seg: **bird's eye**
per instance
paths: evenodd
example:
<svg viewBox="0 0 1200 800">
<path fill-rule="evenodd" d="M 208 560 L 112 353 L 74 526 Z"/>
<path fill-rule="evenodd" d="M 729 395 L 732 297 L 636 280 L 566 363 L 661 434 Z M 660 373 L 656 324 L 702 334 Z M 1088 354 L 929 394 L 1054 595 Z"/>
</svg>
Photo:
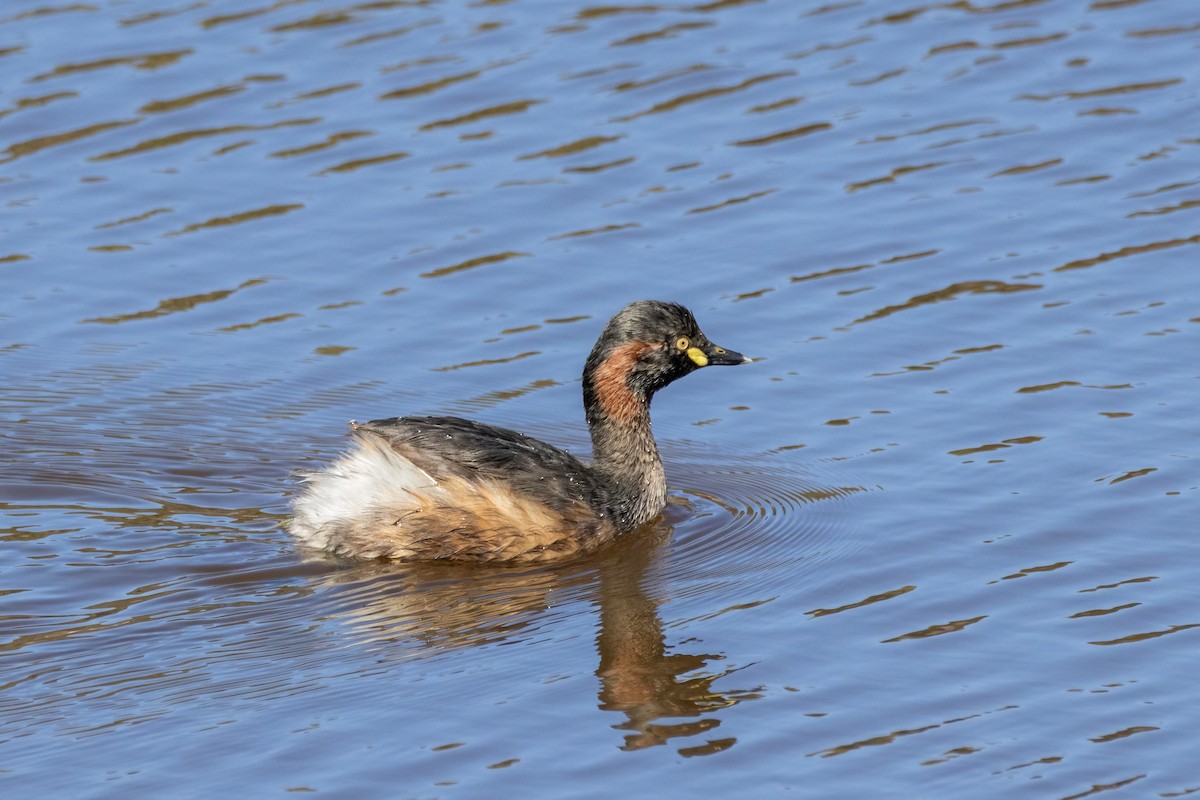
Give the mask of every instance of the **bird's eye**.
<svg viewBox="0 0 1200 800">
<path fill-rule="evenodd" d="M 690 341 L 688 337 L 684 336 L 678 338 L 675 344 L 677 348 L 682 351 L 686 351 L 690 346 Z"/>
</svg>

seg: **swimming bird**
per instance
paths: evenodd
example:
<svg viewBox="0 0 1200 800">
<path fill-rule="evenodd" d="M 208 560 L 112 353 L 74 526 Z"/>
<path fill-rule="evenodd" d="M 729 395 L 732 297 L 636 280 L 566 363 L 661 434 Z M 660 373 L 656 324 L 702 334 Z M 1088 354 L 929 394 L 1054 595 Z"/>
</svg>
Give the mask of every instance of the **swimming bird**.
<svg viewBox="0 0 1200 800">
<path fill-rule="evenodd" d="M 679 304 L 650 300 L 631 303 L 610 319 L 585 362 L 583 374 L 583 400 L 593 447 L 593 460 L 586 464 L 565 451 L 521 433 L 460 418 L 443 416 L 403 417 L 349 423 L 355 440 L 351 449 L 322 471 L 302 475 L 306 485 L 294 502 L 290 531 L 300 542 L 343 556 L 366 559 L 528 562 L 550 560 L 593 549 L 656 518 L 666 505 L 666 475 L 651 428 L 649 410 L 655 392 L 704 366 L 748 364 L 752 359 L 715 345 L 703 334 L 691 312 Z"/>
</svg>

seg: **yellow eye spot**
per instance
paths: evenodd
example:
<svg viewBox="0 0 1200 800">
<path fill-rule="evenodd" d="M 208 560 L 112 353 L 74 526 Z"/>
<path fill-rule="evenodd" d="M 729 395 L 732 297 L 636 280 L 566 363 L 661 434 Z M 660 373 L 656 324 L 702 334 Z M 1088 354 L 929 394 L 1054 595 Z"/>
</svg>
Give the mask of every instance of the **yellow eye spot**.
<svg viewBox="0 0 1200 800">
<path fill-rule="evenodd" d="M 688 337 L 684 336 L 677 339 L 676 344 L 677 349 L 684 351 L 688 350 L 690 346 L 690 341 Z"/>
</svg>

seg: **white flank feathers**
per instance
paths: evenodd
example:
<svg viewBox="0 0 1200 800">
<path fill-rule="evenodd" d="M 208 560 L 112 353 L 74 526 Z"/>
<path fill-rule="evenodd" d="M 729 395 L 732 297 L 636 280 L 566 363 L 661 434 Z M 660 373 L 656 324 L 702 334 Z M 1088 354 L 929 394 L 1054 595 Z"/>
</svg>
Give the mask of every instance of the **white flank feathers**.
<svg viewBox="0 0 1200 800">
<path fill-rule="evenodd" d="M 356 435 L 356 446 L 322 471 L 301 474 L 307 486 L 293 504 L 294 517 L 289 525 L 290 531 L 298 540 L 313 547 L 325 549 L 331 545 L 330 536 L 339 528 L 339 523 L 368 519 L 382 508 L 401 514 L 405 509 L 416 508 L 418 503 L 417 493 L 427 499 L 444 493 L 433 478 L 373 435 Z"/>
</svg>

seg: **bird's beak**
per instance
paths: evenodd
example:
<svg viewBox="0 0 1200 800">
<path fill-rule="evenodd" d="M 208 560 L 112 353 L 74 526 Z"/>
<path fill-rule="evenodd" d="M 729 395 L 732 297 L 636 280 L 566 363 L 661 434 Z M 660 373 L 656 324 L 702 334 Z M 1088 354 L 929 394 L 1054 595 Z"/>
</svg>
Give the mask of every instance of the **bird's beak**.
<svg viewBox="0 0 1200 800">
<path fill-rule="evenodd" d="M 740 353 L 725 349 L 708 342 L 702 347 L 694 346 L 688 349 L 687 354 L 694 363 L 701 367 L 715 365 L 736 365 L 750 363 L 754 360 Z"/>
</svg>

